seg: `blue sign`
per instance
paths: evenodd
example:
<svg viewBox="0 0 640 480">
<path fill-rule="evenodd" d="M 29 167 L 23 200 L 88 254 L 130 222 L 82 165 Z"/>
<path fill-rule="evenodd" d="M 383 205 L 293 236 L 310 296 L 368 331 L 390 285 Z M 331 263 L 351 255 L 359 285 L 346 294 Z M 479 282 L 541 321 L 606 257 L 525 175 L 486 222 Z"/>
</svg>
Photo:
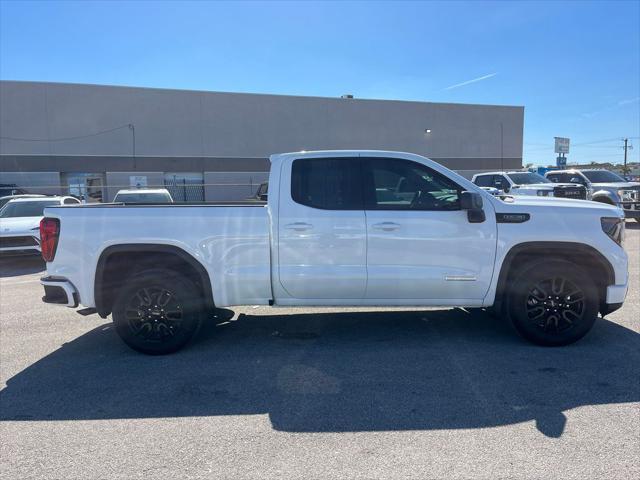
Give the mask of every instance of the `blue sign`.
<svg viewBox="0 0 640 480">
<path fill-rule="evenodd" d="M 567 161 L 566 157 L 562 156 L 558 156 L 556 160 L 557 160 L 557 167 L 560 168 L 565 168 L 567 163 Z"/>
</svg>

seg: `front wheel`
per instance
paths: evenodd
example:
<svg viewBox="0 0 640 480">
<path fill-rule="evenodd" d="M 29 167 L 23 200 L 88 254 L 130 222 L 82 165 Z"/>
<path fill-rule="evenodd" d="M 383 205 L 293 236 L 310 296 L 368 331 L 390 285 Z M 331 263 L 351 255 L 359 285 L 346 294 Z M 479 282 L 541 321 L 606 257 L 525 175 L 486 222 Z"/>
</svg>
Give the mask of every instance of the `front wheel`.
<svg viewBox="0 0 640 480">
<path fill-rule="evenodd" d="M 598 292 L 595 284 L 584 270 L 571 262 L 556 262 L 532 264 L 524 267 L 511 285 L 511 290 L 508 297 L 508 310 L 515 328 L 524 338 L 538 345 L 557 346 L 570 344 L 580 339 L 590 331 L 597 317 L 599 305 Z"/>
<path fill-rule="evenodd" d="M 199 294 L 200 290 L 190 279 L 172 270 L 160 269 L 152 269 L 139 272 L 127 279 L 125 285 L 120 291 L 115 302 L 112 315 L 116 331 L 123 341 L 134 350 L 151 355 L 159 355 L 172 353 L 180 349 L 190 341 L 199 329 L 204 311 L 202 298 Z"/>
</svg>

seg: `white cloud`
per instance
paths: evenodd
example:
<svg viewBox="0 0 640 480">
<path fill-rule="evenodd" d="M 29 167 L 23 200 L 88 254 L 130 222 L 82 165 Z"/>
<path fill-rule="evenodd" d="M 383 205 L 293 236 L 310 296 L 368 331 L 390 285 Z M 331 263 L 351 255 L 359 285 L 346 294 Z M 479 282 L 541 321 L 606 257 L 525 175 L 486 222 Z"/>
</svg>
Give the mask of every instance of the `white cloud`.
<svg viewBox="0 0 640 480">
<path fill-rule="evenodd" d="M 619 101 L 617 105 L 620 106 L 626 105 L 629 104 L 636 103 L 640 101 L 640 97 L 634 97 L 636 98 L 627 99 Z"/>
<path fill-rule="evenodd" d="M 491 78 L 497 75 L 498 73 L 497 72 L 489 74 L 473 79 L 457 84 L 446 87 L 444 90 L 449 90 L 464 86 L 481 81 Z"/>
</svg>

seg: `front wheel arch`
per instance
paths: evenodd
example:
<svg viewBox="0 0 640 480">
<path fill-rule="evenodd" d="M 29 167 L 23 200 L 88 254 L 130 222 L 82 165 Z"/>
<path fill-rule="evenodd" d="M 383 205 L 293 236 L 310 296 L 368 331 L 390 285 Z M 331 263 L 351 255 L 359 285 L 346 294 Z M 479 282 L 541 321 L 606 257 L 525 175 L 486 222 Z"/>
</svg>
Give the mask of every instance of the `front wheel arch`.
<svg viewBox="0 0 640 480">
<path fill-rule="evenodd" d="M 555 260 L 567 261 L 583 268 L 596 280 L 599 298 L 600 312 L 606 312 L 606 287 L 615 284 L 615 273 L 613 267 L 605 257 L 593 247 L 577 242 L 526 242 L 512 246 L 506 255 L 501 265 L 497 283 L 494 301 L 492 308 L 501 315 L 505 313 L 504 307 L 509 283 L 524 264 L 536 260 L 543 262 Z"/>
</svg>

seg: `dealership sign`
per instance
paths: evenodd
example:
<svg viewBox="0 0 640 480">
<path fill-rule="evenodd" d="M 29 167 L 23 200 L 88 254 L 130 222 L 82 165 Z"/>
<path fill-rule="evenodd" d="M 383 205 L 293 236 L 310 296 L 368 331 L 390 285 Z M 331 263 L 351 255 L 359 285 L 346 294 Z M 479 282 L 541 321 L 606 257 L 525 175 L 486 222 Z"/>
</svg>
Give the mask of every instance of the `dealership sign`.
<svg viewBox="0 0 640 480">
<path fill-rule="evenodd" d="M 129 177 L 130 181 L 130 186 L 139 188 L 142 187 L 148 187 L 147 176 L 131 176 Z"/>
<path fill-rule="evenodd" d="M 559 137 L 554 137 L 555 139 L 555 153 L 564 154 L 568 154 L 569 152 L 570 140 L 569 138 Z"/>
</svg>

